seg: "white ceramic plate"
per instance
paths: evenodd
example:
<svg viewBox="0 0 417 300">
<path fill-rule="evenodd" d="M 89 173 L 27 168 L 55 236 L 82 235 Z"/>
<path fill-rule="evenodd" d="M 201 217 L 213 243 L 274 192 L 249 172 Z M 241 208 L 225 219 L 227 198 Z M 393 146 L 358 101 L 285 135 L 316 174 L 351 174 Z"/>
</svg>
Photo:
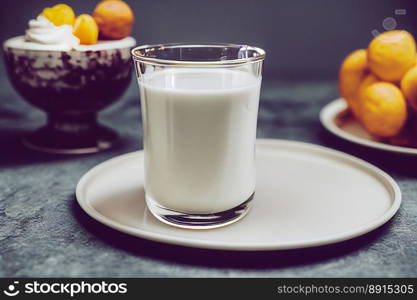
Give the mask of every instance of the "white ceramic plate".
<svg viewBox="0 0 417 300">
<path fill-rule="evenodd" d="M 347 105 L 344 99 L 340 98 L 331 102 L 324 107 L 323 108 L 320 113 L 320 120 L 323 126 L 329 131 L 340 138 L 365 146 L 382 150 L 393 152 L 409 154 L 417 154 L 417 148 L 392 145 L 380 142 L 374 137 L 365 131 L 359 123 L 352 117 L 346 114 Z"/>
<path fill-rule="evenodd" d="M 252 207 L 247 216 L 232 225 L 212 230 L 194 230 L 175 228 L 158 221 L 146 208 L 143 184 L 143 152 L 139 151 L 113 158 L 93 168 L 83 176 L 77 186 L 76 195 L 79 203 L 85 212 L 98 221 L 117 230 L 146 239 L 192 247 L 237 250 L 271 250 L 300 248 L 334 243 L 352 238 L 368 232 L 387 222 L 398 210 L 401 200 L 401 193 L 399 187 L 390 176 L 368 163 L 347 154 L 319 146 L 298 142 L 275 140 L 257 140 L 257 188 Z"/>
</svg>

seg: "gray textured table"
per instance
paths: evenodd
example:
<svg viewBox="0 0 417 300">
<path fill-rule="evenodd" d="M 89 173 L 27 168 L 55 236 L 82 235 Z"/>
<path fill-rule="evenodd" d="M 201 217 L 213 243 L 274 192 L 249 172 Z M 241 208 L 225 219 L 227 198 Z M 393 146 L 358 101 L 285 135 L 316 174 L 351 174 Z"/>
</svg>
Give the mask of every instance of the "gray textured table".
<svg viewBox="0 0 417 300">
<path fill-rule="evenodd" d="M 101 121 L 118 130 L 123 138 L 123 144 L 119 148 L 98 154 L 81 156 L 52 156 L 26 150 L 20 143 L 20 137 L 44 122 L 43 114 L 22 101 L 11 88 L 4 73 L 0 74 L 0 276 L 116 276 L 149 277 L 262 277 L 373 276 L 417 276 L 417 157 L 407 157 L 379 152 L 350 144 L 328 134 L 319 123 L 318 114 L 321 107 L 337 96 L 336 82 L 284 82 L 270 79 L 264 81 L 258 124 L 258 137 L 298 140 L 319 144 L 338 149 L 368 160 L 389 173 L 397 180 L 403 193 L 403 204 L 397 216 L 384 226 L 364 236 L 334 245 L 301 250 L 261 252 L 235 252 L 195 249 L 156 243 L 125 235 L 99 224 L 84 213 L 77 204 L 74 193 L 75 186 L 80 177 L 93 166 L 114 156 L 142 148 L 139 115 L 138 90 L 134 81 L 122 100 L 101 114 Z"/>
</svg>

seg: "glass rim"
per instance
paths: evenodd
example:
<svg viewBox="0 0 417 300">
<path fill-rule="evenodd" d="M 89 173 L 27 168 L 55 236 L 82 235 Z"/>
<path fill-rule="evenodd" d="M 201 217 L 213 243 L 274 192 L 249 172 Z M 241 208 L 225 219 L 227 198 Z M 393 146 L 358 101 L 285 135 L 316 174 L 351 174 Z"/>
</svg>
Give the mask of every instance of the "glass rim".
<svg viewBox="0 0 417 300">
<path fill-rule="evenodd" d="M 164 44 L 155 44 L 138 46 L 132 49 L 131 52 L 133 60 L 156 65 L 171 66 L 218 66 L 241 65 L 252 62 L 255 62 L 264 60 L 266 54 L 264 50 L 260 48 L 242 44 L 224 43 L 168 43 Z M 199 48 L 218 47 L 243 48 L 253 51 L 259 55 L 249 57 L 223 60 L 199 61 L 191 61 L 171 60 L 145 56 L 138 53 L 140 51 L 156 48 L 180 48 L 183 47 L 192 47 Z"/>
</svg>

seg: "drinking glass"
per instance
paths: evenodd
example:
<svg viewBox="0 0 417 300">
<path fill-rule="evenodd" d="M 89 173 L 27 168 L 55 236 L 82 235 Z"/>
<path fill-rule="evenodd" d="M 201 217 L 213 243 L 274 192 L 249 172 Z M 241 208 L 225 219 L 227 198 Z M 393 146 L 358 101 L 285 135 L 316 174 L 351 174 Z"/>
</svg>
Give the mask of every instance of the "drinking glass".
<svg viewBox="0 0 417 300">
<path fill-rule="evenodd" d="M 262 49 L 245 45 L 227 44 L 163 44 L 141 46 L 132 50 L 140 92 L 144 142 L 145 195 L 148 208 L 153 215 L 161 221 L 178 227 L 200 229 L 220 227 L 234 222 L 242 218 L 248 211 L 255 192 L 256 175 L 255 168 L 255 148 L 257 117 L 262 74 L 262 64 L 266 53 Z"/>
</svg>

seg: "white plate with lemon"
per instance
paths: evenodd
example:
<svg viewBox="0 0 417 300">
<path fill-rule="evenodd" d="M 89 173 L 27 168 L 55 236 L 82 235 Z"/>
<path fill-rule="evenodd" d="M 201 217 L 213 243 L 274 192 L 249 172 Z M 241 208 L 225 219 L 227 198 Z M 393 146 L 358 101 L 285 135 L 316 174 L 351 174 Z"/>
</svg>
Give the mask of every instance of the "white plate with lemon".
<svg viewBox="0 0 417 300">
<path fill-rule="evenodd" d="M 320 112 L 320 121 L 325 128 L 336 136 L 354 143 L 373 148 L 387 151 L 408 154 L 417 155 L 417 148 L 393 145 L 380 140 L 376 137 L 366 131 L 362 126 L 350 112 L 346 102 L 342 97 L 333 101 L 326 105 Z"/>
<path fill-rule="evenodd" d="M 365 146 L 393 152 L 412 154 L 417 154 L 417 61 L 416 44 L 412 35 L 405 31 L 396 30 L 382 33 L 373 39 L 367 49 L 361 49 L 354 51 L 345 58 L 341 66 L 339 74 L 339 90 L 342 98 L 335 100 L 324 107 L 320 114 L 320 120 L 324 127 L 335 135 L 352 142 Z"/>
</svg>

